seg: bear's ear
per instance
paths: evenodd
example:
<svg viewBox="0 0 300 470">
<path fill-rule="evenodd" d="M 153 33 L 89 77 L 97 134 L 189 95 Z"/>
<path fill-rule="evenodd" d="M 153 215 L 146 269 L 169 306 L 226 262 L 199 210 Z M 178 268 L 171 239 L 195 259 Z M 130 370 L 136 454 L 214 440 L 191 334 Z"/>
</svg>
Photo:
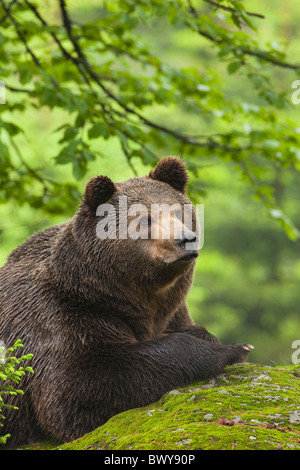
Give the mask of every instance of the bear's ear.
<svg viewBox="0 0 300 470">
<path fill-rule="evenodd" d="M 149 176 L 153 179 L 161 181 L 167 183 L 177 190 L 184 192 L 188 179 L 188 175 L 186 167 L 182 160 L 176 157 L 165 157 L 158 163 L 154 170 L 150 171 Z"/>
<path fill-rule="evenodd" d="M 106 176 L 97 176 L 93 177 L 87 182 L 82 202 L 87 205 L 95 211 L 99 205 L 107 202 L 113 195 L 117 189 L 111 179 Z"/>
</svg>

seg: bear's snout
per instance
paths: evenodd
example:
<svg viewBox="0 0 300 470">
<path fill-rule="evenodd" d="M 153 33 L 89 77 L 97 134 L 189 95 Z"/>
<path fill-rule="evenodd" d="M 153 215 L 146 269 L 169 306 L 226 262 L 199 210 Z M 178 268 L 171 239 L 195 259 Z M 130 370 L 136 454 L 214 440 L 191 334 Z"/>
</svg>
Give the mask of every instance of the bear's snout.
<svg viewBox="0 0 300 470">
<path fill-rule="evenodd" d="M 177 246 L 184 250 L 193 250 L 196 246 L 197 241 L 197 237 L 195 233 L 186 229 L 183 233 L 180 233 L 175 236 L 174 242 L 175 242 Z"/>
</svg>

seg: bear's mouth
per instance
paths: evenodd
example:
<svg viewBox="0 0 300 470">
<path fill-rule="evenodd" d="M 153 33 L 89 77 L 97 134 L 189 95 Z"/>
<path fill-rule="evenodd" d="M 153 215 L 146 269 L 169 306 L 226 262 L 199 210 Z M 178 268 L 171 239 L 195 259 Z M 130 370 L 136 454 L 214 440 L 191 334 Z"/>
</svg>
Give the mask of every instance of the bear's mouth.
<svg viewBox="0 0 300 470">
<path fill-rule="evenodd" d="M 174 263 L 186 263 L 192 261 L 192 260 L 197 258 L 199 254 L 198 250 L 189 250 L 176 260 L 175 259 Z"/>
</svg>

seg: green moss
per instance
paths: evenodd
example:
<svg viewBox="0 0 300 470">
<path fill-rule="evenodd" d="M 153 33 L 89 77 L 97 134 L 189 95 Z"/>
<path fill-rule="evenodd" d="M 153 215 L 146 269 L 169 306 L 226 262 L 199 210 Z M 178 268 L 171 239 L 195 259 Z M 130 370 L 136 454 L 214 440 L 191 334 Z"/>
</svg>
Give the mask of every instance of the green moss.
<svg viewBox="0 0 300 470">
<path fill-rule="evenodd" d="M 20 447 L 21 450 L 51 450 L 56 449 L 59 443 L 51 440 L 44 440 L 42 441 L 41 441 L 33 443 Z"/>
<path fill-rule="evenodd" d="M 252 364 L 244 364 L 231 367 L 213 382 L 199 382 L 184 388 L 168 393 L 156 403 L 144 408 L 130 410 L 113 417 L 103 426 L 75 441 L 58 447 L 63 450 L 100 449 L 116 450 L 121 449 L 143 450 L 194 449 L 284 449 L 300 449 L 300 387 L 299 366 L 271 367 Z"/>
</svg>

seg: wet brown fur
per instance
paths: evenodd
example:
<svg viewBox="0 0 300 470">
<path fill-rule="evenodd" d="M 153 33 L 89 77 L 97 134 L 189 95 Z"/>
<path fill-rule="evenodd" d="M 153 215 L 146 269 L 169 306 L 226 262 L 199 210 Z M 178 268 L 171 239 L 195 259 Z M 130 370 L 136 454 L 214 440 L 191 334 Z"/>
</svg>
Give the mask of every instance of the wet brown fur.
<svg viewBox="0 0 300 470">
<path fill-rule="evenodd" d="M 19 409 L 6 412 L 4 433 L 12 433 L 7 445 L 14 447 L 43 436 L 49 436 L 60 441 L 70 441 L 101 425 L 113 415 L 127 409 L 146 405 L 156 400 L 170 389 L 219 374 L 227 364 L 242 360 L 246 353 L 241 345 L 222 346 L 204 328 L 194 325 L 186 307 L 186 297 L 192 283 L 195 261 L 181 265 L 175 262 L 180 250 L 174 244 L 174 240 L 99 240 L 95 234 L 98 217 L 94 214 L 98 205 L 107 201 L 117 207 L 119 195 L 127 195 L 130 203 L 137 202 L 145 204 L 158 203 L 190 202 L 185 193 L 187 172 L 181 160 L 172 157 L 161 160 L 149 176 L 116 183 L 103 176 L 92 178 L 88 183 L 81 204 L 73 218 L 63 224 L 52 227 L 34 235 L 13 251 L 0 271 L 0 338 L 9 348 L 19 337 L 24 345 L 23 353 L 32 353 L 34 357 L 30 364 L 35 371 L 34 375 L 27 374 L 20 385 L 26 394 L 10 398 Z M 169 260 L 165 263 L 164 256 L 168 251 Z"/>
</svg>

